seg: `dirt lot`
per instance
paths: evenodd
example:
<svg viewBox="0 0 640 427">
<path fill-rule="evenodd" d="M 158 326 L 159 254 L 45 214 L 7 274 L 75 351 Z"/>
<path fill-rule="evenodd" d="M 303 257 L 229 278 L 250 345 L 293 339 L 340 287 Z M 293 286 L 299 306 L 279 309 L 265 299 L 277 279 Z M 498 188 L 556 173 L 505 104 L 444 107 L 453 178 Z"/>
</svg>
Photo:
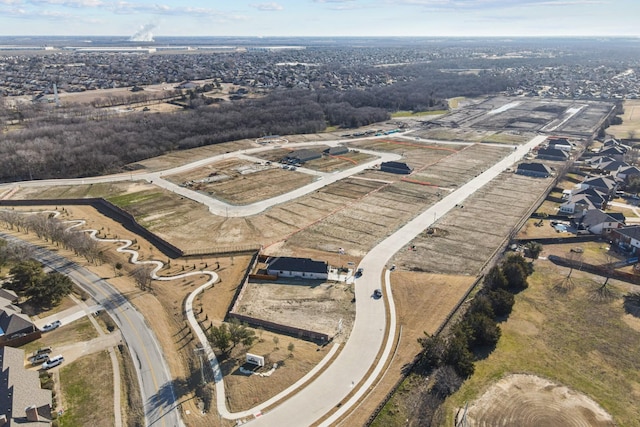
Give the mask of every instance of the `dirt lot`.
<svg viewBox="0 0 640 427">
<path fill-rule="evenodd" d="M 259 164 L 240 159 L 234 158 L 217 162 L 206 166 L 180 174 L 172 175 L 165 177 L 170 181 L 196 191 L 206 193 L 217 199 L 238 205 L 249 204 L 287 193 L 312 182 L 315 178 L 310 175 L 289 170 L 282 169 L 276 165 L 269 165 Z"/>
<path fill-rule="evenodd" d="M 469 406 L 467 417 L 469 427 L 500 425 L 506 423 L 526 427 L 551 426 L 579 426 L 600 427 L 616 425 L 610 415 L 591 399 L 566 387 L 533 375 L 515 374 L 502 379 L 492 386 L 478 399 Z"/>
<path fill-rule="evenodd" d="M 396 254 L 393 262 L 405 269 L 447 274 L 468 274 L 475 276 L 538 197 L 542 195 L 551 181 L 544 179 L 530 178 L 506 172 L 476 192 L 457 209 L 451 211 L 437 222 L 431 234 L 427 232 L 421 234 L 408 245 L 407 249 Z M 415 250 L 408 250 L 414 245 Z"/>
<path fill-rule="evenodd" d="M 355 316 L 355 307 L 352 301 L 354 297 L 353 286 L 342 283 L 305 280 L 301 279 L 282 279 L 275 282 L 258 282 L 246 284 L 237 312 L 241 314 L 278 323 L 324 333 L 332 337 L 337 333 L 338 320 L 343 319 L 343 331 L 346 336 L 351 329 Z"/>
</svg>

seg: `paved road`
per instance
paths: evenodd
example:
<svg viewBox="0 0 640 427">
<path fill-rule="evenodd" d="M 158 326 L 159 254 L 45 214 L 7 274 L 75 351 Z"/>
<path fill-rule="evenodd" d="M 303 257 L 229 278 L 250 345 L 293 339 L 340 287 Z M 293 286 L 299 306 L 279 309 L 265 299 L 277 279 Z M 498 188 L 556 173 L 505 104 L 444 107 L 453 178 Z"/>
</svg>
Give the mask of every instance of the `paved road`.
<svg viewBox="0 0 640 427">
<path fill-rule="evenodd" d="M 242 150 L 232 153 L 226 153 L 199 160 L 185 165 L 159 172 L 111 175 L 98 177 L 28 181 L 0 184 L 0 191 L 4 190 L 8 191 L 16 186 L 25 187 L 43 187 L 90 184 L 139 180 L 145 180 L 155 185 L 207 206 L 212 214 L 220 216 L 235 217 L 243 217 L 257 214 L 275 205 L 286 202 L 313 192 L 323 187 L 356 174 L 383 162 L 402 159 L 400 155 L 394 153 L 382 152 L 361 149 L 357 151 L 376 156 L 374 160 L 358 165 L 346 170 L 334 173 L 302 172 L 320 176 L 315 181 L 288 193 L 265 200 L 245 205 L 234 205 L 215 199 L 204 193 L 201 193 L 165 180 L 163 177 L 184 172 L 201 167 L 216 161 L 237 157 L 242 158 L 248 155 L 282 147 L 279 145 Z M 315 146 L 335 146 L 344 142 L 340 140 L 286 144 L 286 148 L 297 148 Z M 373 139 L 382 137 L 369 137 L 361 139 Z"/>
<path fill-rule="evenodd" d="M 321 426 L 329 426 L 360 400 L 370 386 L 375 380 L 391 353 L 395 327 L 391 328 L 385 342 L 386 319 L 384 299 L 373 299 L 373 291 L 378 288 L 385 288 L 384 297 L 388 299 L 393 307 L 388 280 L 385 287 L 382 281 L 384 268 L 392 256 L 428 227 L 452 209 L 456 209 L 464 200 L 527 154 L 530 150 L 545 140 L 546 136 L 538 136 L 525 144 L 484 172 L 444 198 L 422 213 L 372 249 L 363 259 L 359 266 L 364 269 L 363 275 L 356 280 L 355 288 L 356 302 L 356 319 L 348 340 L 338 357 L 319 377 L 293 397 L 248 424 L 252 427 L 261 426 L 310 426 L 332 410 L 337 409 Z M 343 400 L 355 389 L 355 394 L 347 401 Z M 376 366 L 376 356 L 383 349 L 381 357 Z M 373 373 L 367 377 L 370 367 L 375 367 Z"/>
<path fill-rule="evenodd" d="M 140 384 L 147 426 L 161 426 L 174 427 L 183 425 L 177 406 L 171 375 L 157 340 L 139 312 L 116 290 L 107 282 L 88 270 L 48 250 L 33 245 L 35 249 L 34 258 L 51 268 L 64 274 L 71 278 L 93 297 L 95 301 L 102 305 L 118 325 L 131 353 Z M 0 233 L 0 237 L 10 240 L 19 240 L 11 235 Z"/>
</svg>

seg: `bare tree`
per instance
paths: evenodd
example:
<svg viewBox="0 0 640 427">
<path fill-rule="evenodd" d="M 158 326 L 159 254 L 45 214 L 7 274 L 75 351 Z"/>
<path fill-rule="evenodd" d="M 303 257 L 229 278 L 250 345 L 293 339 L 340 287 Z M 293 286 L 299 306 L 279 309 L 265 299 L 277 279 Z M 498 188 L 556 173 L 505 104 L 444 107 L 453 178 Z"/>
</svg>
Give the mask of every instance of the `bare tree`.
<svg viewBox="0 0 640 427">
<path fill-rule="evenodd" d="M 140 289 L 145 290 L 150 289 L 151 285 L 153 279 L 151 275 L 153 268 L 150 264 L 143 264 L 137 268 L 132 271 L 131 276 L 133 277 Z"/>
</svg>

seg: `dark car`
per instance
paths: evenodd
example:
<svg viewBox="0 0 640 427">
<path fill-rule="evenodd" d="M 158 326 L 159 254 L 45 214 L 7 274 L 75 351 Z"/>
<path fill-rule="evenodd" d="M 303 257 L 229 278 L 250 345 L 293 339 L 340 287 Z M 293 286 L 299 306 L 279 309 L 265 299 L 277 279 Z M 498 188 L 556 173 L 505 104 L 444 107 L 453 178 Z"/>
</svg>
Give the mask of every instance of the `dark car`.
<svg viewBox="0 0 640 427">
<path fill-rule="evenodd" d="M 382 297 L 382 293 L 381 289 L 376 289 L 375 291 L 374 289 L 373 297 L 376 299 L 378 299 Z"/>
</svg>

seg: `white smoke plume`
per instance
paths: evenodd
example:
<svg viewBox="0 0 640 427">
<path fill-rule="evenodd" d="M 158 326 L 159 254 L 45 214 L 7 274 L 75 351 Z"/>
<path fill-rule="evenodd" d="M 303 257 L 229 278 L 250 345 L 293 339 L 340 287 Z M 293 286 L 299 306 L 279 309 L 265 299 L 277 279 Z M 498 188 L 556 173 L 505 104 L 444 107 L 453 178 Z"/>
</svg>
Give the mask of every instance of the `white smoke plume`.
<svg viewBox="0 0 640 427">
<path fill-rule="evenodd" d="M 151 23 L 144 25 L 133 35 L 129 38 L 129 41 L 133 41 L 152 42 L 154 41 L 152 31 L 158 25 Z"/>
</svg>

